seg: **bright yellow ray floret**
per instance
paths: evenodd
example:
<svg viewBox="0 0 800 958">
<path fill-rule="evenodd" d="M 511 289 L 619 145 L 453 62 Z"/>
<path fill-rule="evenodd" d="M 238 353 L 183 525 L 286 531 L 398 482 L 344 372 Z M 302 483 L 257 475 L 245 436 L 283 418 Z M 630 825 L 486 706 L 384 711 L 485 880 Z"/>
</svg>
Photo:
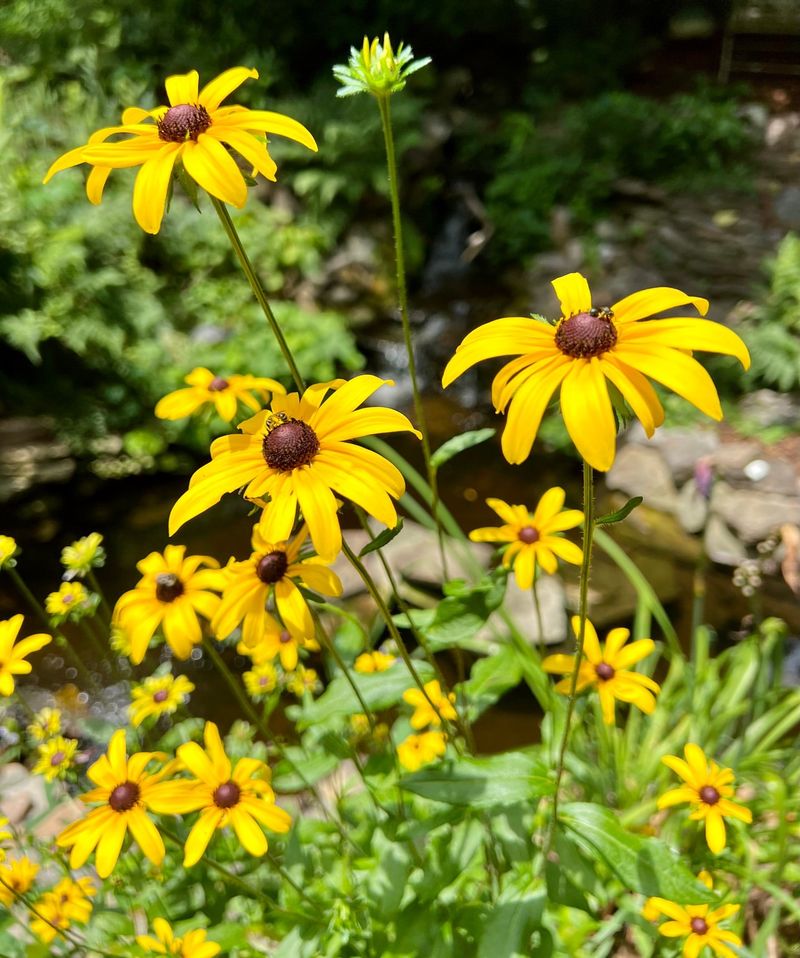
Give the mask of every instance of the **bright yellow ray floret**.
<svg viewBox="0 0 800 958">
<path fill-rule="evenodd" d="M 196 367 L 183 379 L 188 385 L 163 397 L 155 406 L 155 415 L 161 419 L 176 420 L 187 417 L 207 405 L 213 406 L 220 418 L 229 423 L 235 418 L 240 402 L 254 412 L 258 412 L 267 401 L 270 393 L 285 394 L 285 388 L 273 379 L 248 375 L 230 375 L 222 377 L 203 367 Z"/>
<path fill-rule="evenodd" d="M 29 655 L 41 649 L 52 641 L 52 636 L 45 634 L 34 634 L 17 642 L 17 637 L 23 622 L 23 614 L 18 614 L 7 620 L 0 621 L 0 696 L 11 696 L 15 688 L 15 676 L 29 674 L 32 670 L 31 664 L 26 660 Z"/>
<path fill-rule="evenodd" d="M 659 926 L 658 930 L 661 935 L 671 938 L 685 938 L 682 954 L 686 958 L 698 958 L 707 945 L 719 958 L 737 958 L 737 954 L 728 945 L 740 946 L 742 942 L 739 936 L 730 931 L 720 928 L 719 924 L 737 913 L 740 906 L 735 904 L 726 904 L 712 911 L 708 904 L 683 906 L 665 898 L 648 898 L 642 915 L 649 920 L 658 920 L 661 916 L 671 919 Z"/>
</svg>

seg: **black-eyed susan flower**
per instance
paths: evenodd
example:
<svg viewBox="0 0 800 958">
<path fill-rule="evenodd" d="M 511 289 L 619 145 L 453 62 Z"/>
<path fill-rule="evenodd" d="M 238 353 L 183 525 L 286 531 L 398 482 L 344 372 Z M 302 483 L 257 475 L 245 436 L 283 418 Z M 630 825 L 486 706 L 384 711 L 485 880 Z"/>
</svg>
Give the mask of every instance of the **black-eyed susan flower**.
<svg viewBox="0 0 800 958">
<path fill-rule="evenodd" d="M 315 638 L 299 633 L 290 631 L 266 612 L 263 618 L 263 630 L 260 634 L 254 630 L 249 630 L 247 637 L 238 643 L 237 652 L 250 658 L 255 665 L 271 663 L 278 657 L 284 670 L 289 671 L 297 666 L 300 650 L 319 651 L 319 645 Z"/>
<path fill-rule="evenodd" d="M 647 715 L 655 710 L 655 698 L 661 687 L 647 676 L 635 671 L 631 671 L 630 667 L 650 655 L 656 647 L 652 639 L 640 639 L 628 645 L 629 630 L 622 628 L 613 629 L 607 634 L 605 647 L 601 647 L 594 625 L 587 619 L 585 623 L 584 644 L 576 688 L 578 693 L 593 686 L 597 687 L 604 723 L 613 724 L 615 720 L 615 700 L 635 705 Z M 568 675 L 554 686 L 557 692 L 569 695 L 576 656 L 556 654 L 545 658 L 541 666 L 549 673 Z M 577 639 L 580 633 L 580 616 L 572 617 L 572 627 Z"/>
<path fill-rule="evenodd" d="M 160 717 L 165 714 L 172 714 L 187 701 L 190 694 L 196 687 L 185 675 L 174 676 L 170 673 L 162 675 L 154 675 L 147 678 L 141 683 L 132 687 L 131 692 L 130 718 L 134 727 L 138 727 L 148 718 L 152 716 Z"/>
<path fill-rule="evenodd" d="M 454 707 L 455 693 L 444 694 L 437 679 L 424 684 L 424 692 L 420 689 L 415 687 L 407 690 L 403 693 L 403 700 L 415 709 L 410 721 L 412 728 L 419 730 L 430 724 L 439 726 L 443 720 L 453 721 L 458 717 Z"/>
<path fill-rule="evenodd" d="M 68 826 L 56 839 L 59 847 L 70 848 L 70 868 L 76 869 L 82 866 L 96 848 L 96 870 L 101 879 L 108 877 L 116 866 L 128 829 L 144 855 L 157 867 L 164 858 L 165 850 L 161 836 L 147 813 L 156 786 L 169 770 L 169 765 L 154 773 L 145 771 L 152 761 L 163 757 L 160 753 L 142 752 L 127 757 L 124 729 L 120 729 L 113 734 L 106 753 L 88 769 L 87 776 L 97 787 L 80 797 L 86 804 L 101 803 L 83 818 Z"/>
<path fill-rule="evenodd" d="M 385 653 L 379 650 L 373 650 L 361 654 L 355 659 L 354 666 L 355 671 L 364 674 L 369 674 L 388 670 L 396 661 L 396 657 Z"/>
<path fill-rule="evenodd" d="M 289 644 L 291 638 L 314 636 L 314 624 L 307 602 L 297 585 L 302 585 L 327 596 L 339 596 L 343 590 L 341 582 L 325 560 L 315 556 L 299 557 L 308 534 L 305 523 L 290 542 L 269 542 L 263 536 L 257 526 L 254 530 L 251 541 L 253 552 L 249 559 L 239 562 L 231 561 L 225 569 L 221 601 L 212 623 L 212 628 L 221 639 L 229 635 L 242 622 L 242 641 L 249 647 L 268 631 L 273 632 L 266 608 L 267 602 L 272 599 L 279 615 L 289 636 L 285 644 L 295 650 L 291 664 L 283 663 L 285 668 L 293 668 L 296 663 L 296 643 Z"/>
<path fill-rule="evenodd" d="M 404 414 L 382 407 L 357 408 L 380 387 L 391 382 L 371 375 L 360 375 L 345 383 L 338 381 L 311 386 L 301 397 L 296 393 L 274 397 L 270 408 L 238 425 L 243 434 L 227 436 L 215 440 L 211 447 L 212 460 L 193 475 L 189 488 L 173 507 L 169 522 L 171 536 L 187 521 L 216 504 L 224 494 L 244 487 L 244 496 L 251 500 L 269 499 L 260 518 L 260 532 L 269 543 L 288 540 L 300 508 L 318 556 L 332 561 L 341 549 L 341 535 L 335 493 L 350 499 L 388 527 L 397 526 L 397 514 L 391 498 L 398 499 L 406 488 L 401 472 L 383 457 L 349 441 L 382 432 L 409 431 L 420 437 Z"/>
<path fill-rule="evenodd" d="M 65 931 L 74 923 L 85 924 L 89 919 L 93 907 L 90 897 L 97 890 L 89 877 L 75 881 L 69 878 L 63 879 L 54 888 L 47 892 L 35 903 L 36 917 L 31 920 L 30 929 L 41 942 L 48 943 L 54 939 L 58 929 Z"/>
<path fill-rule="evenodd" d="M 17 614 L 9 619 L 0 621 L 0 696 L 12 696 L 15 686 L 15 676 L 29 674 L 32 670 L 32 665 L 25 659 L 32 653 L 41 649 L 52 641 L 51 635 L 39 633 L 31 635 L 17 642 L 17 637 L 22 626 L 24 618 L 22 614 Z"/>
<path fill-rule="evenodd" d="M 186 839 L 184 865 L 189 868 L 200 860 L 216 830 L 231 826 L 242 845 L 251 855 L 259 857 L 267 853 L 268 843 L 261 825 L 274 832 L 286 833 L 292 823 L 289 814 L 275 804 L 275 795 L 269 783 L 269 768 L 260 759 L 240 758 L 234 767 L 226 754 L 217 726 L 207 721 L 204 733 L 205 750 L 192 741 L 178 747 L 177 756 L 187 770 L 195 776 L 194 780 L 177 780 L 161 784 L 154 806 L 165 812 L 187 813 L 200 810 L 200 815 Z"/>
<path fill-rule="evenodd" d="M 45 599 L 45 609 L 55 622 L 60 622 L 69 617 L 80 616 L 82 612 L 90 611 L 91 605 L 91 595 L 80 582 L 63 582 L 58 590 L 48 594 Z"/>
<path fill-rule="evenodd" d="M 207 940 L 206 930 L 201 928 L 189 931 L 178 937 L 165 919 L 158 917 L 153 920 L 153 930 L 155 937 L 148 935 L 137 935 L 136 942 L 146 953 L 174 956 L 178 958 L 214 958 L 221 950 L 221 945 Z"/>
<path fill-rule="evenodd" d="M 39 742 L 43 742 L 52 737 L 58 735 L 61 731 L 61 712 L 57 709 L 46 707 L 41 709 L 35 714 L 33 722 L 27 728 L 27 732 L 34 741 Z"/>
<path fill-rule="evenodd" d="M 202 629 L 198 615 L 210 620 L 216 612 L 220 598 L 208 589 L 219 589 L 221 581 L 218 561 L 208 556 L 185 556 L 186 546 L 167 545 L 163 554 L 154 551 L 136 565 L 143 577 L 134 589 L 122 594 L 115 607 L 113 621 L 127 633 L 131 649 L 130 659 L 135 664 L 139 664 L 143 659 L 153 634 L 160 627 L 168 644 L 179 659 L 188 659 L 193 647 L 202 641 Z"/>
<path fill-rule="evenodd" d="M 24 856 L 17 859 L 12 859 L 0 866 L 0 903 L 7 907 L 14 903 L 16 897 L 14 893 L 18 895 L 25 894 L 32 888 L 40 868 L 39 864 Z"/>
<path fill-rule="evenodd" d="M 494 542 L 508 544 L 503 552 L 502 564 L 507 568 L 513 568 L 518 586 L 525 591 L 532 587 L 538 565 L 547 575 L 557 572 L 557 558 L 579 566 L 582 560 L 582 551 L 577 545 L 557 534 L 580 525 L 584 514 L 579 510 L 563 510 L 565 491 L 559 487 L 552 487 L 542 496 L 533 513 L 523 505 L 510 505 L 499 499 L 491 498 L 485 502 L 505 523 L 500 527 L 481 527 L 469 533 L 470 540 L 478 542 Z"/>
<path fill-rule="evenodd" d="M 10 536 L 0 535 L 0 570 L 4 568 L 12 568 L 16 565 L 15 556 L 18 551 L 18 546 L 16 540 Z"/>
<path fill-rule="evenodd" d="M 297 697 L 302 698 L 308 694 L 313 694 L 321 689 L 321 683 L 317 672 L 312 668 L 308 668 L 298 664 L 297 668 L 292 672 L 286 674 L 284 678 L 285 686 L 286 690 Z"/>
<path fill-rule="evenodd" d="M 709 761 L 701 748 L 692 742 L 684 746 L 684 759 L 670 755 L 663 756 L 662 761 L 683 780 L 684 784 L 676 789 L 669 790 L 658 799 L 658 807 L 661 809 L 688 802 L 692 807 L 691 820 L 705 820 L 705 835 L 708 847 L 715 854 L 722 852 L 726 845 L 726 830 L 724 818 L 728 817 L 737 819 L 748 824 L 752 823 L 752 814 L 749 809 L 730 800 L 734 793 L 734 774 L 731 769 L 720 767 L 713 761 Z"/>
<path fill-rule="evenodd" d="M 277 672 L 271 661 L 264 661 L 254 665 L 252 669 L 244 673 L 243 680 L 247 691 L 250 697 L 256 700 L 261 699 L 270 694 L 277 687 Z"/>
<path fill-rule="evenodd" d="M 412 734 L 397 746 L 397 756 L 402 767 L 411 772 L 416 771 L 423 766 L 431 763 L 445 754 L 447 737 L 441 730 L 432 730 L 419 734 Z"/>
<path fill-rule="evenodd" d="M 685 938 L 682 955 L 686 958 L 698 958 L 707 946 L 720 958 L 737 958 L 737 954 L 728 945 L 741 946 L 742 940 L 731 931 L 719 927 L 720 923 L 736 914 L 739 910 L 739 906 L 734 904 L 723 905 L 712 911 L 708 904 L 683 906 L 663 898 L 649 898 L 645 906 L 644 913 L 648 920 L 657 920 L 661 916 L 671 919 L 660 925 L 658 930 L 661 935 L 671 938 Z"/>
<path fill-rule="evenodd" d="M 73 760 L 78 747 L 78 741 L 74 739 L 67 739 L 62 736 L 58 735 L 41 744 L 37 751 L 37 760 L 32 770 L 34 774 L 43 776 L 46 780 L 51 782 L 57 778 L 64 778 L 73 766 Z"/>
<path fill-rule="evenodd" d="M 509 411 L 502 439 L 503 454 L 510 463 L 522 463 L 529 454 L 543 416 L 553 394 L 560 386 L 560 406 L 566 428 L 580 455 L 594 468 L 607 472 L 615 458 L 616 424 L 607 383 L 617 388 L 650 437 L 664 421 L 664 411 L 648 377 L 670 389 L 716 420 L 723 416 L 715 386 L 707 371 L 691 356 L 692 351 L 711 351 L 737 357 L 746 369 L 751 364 L 746 346 L 735 333 L 723 325 L 692 317 L 672 317 L 641 322 L 654 314 L 692 304 L 703 317 L 708 309 L 708 301 L 666 286 L 633 293 L 609 307 L 593 307 L 589 285 L 581 274 L 571 273 L 552 281 L 563 312 L 555 326 L 526 317 L 503 318 L 478 327 L 465 337 L 445 369 L 442 385 L 447 386 L 478 361 L 503 356 L 518 356 L 503 367 L 493 381 L 492 400 L 497 412 Z"/>
<path fill-rule="evenodd" d="M 229 423 L 235 418 L 240 403 L 257 413 L 267 402 L 270 394 L 285 394 L 285 388 L 273 379 L 248 375 L 230 375 L 222 377 L 203 367 L 196 367 L 183 379 L 189 386 L 170 393 L 162 398 L 155 407 L 155 415 L 162 419 L 177 420 L 193 414 L 205 406 L 213 406 L 221 419 Z"/>
<path fill-rule="evenodd" d="M 200 89 L 198 71 L 168 77 L 165 83 L 169 106 L 161 106 L 151 111 L 136 107 L 127 108 L 122 115 L 122 124 L 96 131 L 84 146 L 69 151 L 54 162 L 45 176 L 45 184 L 57 172 L 85 163 L 93 167 L 87 182 L 87 196 L 92 204 L 100 203 L 106 179 L 112 168 L 141 167 L 135 182 L 133 194 L 133 213 L 142 230 L 154 234 L 159 231 L 175 166 L 180 162 L 187 175 L 213 197 L 240 208 L 245 205 L 248 185 L 230 150 L 238 152 L 255 171 L 274 181 L 277 167 L 266 148 L 264 134 L 274 134 L 294 140 L 316 152 L 317 146 L 310 132 L 299 122 L 277 113 L 250 110 L 240 106 L 221 107 L 222 101 L 248 79 L 258 79 L 258 71 L 236 66 L 224 72 Z M 126 138 L 108 143 L 109 138 L 118 135 Z"/>
<path fill-rule="evenodd" d="M 84 576 L 93 569 L 104 566 L 106 555 L 102 546 L 103 538 L 99 533 L 93 532 L 63 548 L 61 555 L 61 561 L 67 570 L 77 576 Z"/>
</svg>

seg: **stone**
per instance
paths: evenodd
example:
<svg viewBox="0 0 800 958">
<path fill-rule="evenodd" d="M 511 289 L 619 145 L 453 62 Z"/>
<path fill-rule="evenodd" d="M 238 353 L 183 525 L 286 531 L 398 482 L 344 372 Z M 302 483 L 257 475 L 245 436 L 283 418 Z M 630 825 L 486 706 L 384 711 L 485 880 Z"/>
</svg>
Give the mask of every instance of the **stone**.
<svg viewBox="0 0 800 958">
<path fill-rule="evenodd" d="M 711 514 L 706 525 L 704 536 L 704 545 L 706 553 L 711 561 L 725 565 L 736 566 L 747 557 L 747 551 L 744 546 L 719 515 Z"/>
<path fill-rule="evenodd" d="M 652 439 L 648 439 L 644 430 L 639 423 L 635 423 L 627 433 L 627 440 L 657 449 L 669 466 L 676 483 L 681 483 L 692 477 L 697 461 L 712 454 L 719 447 L 719 438 L 715 429 L 696 428 L 688 429 L 683 428 L 659 429 Z"/>
<path fill-rule="evenodd" d="M 54 808 L 41 819 L 37 823 L 33 830 L 34 836 L 43 841 L 49 841 L 53 839 L 70 824 L 87 814 L 87 806 L 75 798 L 68 798 Z"/>
<path fill-rule="evenodd" d="M 752 487 L 747 489 L 735 488 L 727 483 L 719 481 L 713 487 L 710 504 L 711 511 L 723 519 L 734 532 L 746 543 L 757 543 L 786 523 L 800 524 L 800 499 L 773 493 L 755 491 Z"/>
<path fill-rule="evenodd" d="M 503 607 L 517 629 L 531 645 L 550 645 L 561 644 L 567 637 L 566 593 L 562 580 L 556 575 L 542 577 L 537 584 L 537 588 L 544 634 L 543 639 L 539 630 L 536 610 L 531 590 L 522 590 L 517 586 L 512 574 L 509 579 Z M 496 610 L 486 624 L 476 635 L 476 640 L 485 643 L 490 647 L 503 639 L 508 632 L 508 626 L 500 610 Z"/>
<path fill-rule="evenodd" d="M 687 532 L 696 533 L 700 532 L 705 525 L 708 517 L 708 500 L 700 493 L 694 479 L 690 479 L 682 487 L 679 493 L 676 515 L 681 525 Z"/>
<path fill-rule="evenodd" d="M 743 416 L 762 428 L 779 425 L 797 426 L 800 422 L 800 405 L 787 394 L 768 389 L 760 389 L 744 397 L 739 403 L 739 410 Z"/>
<path fill-rule="evenodd" d="M 790 229 L 800 229 L 800 187 L 789 185 L 780 191 L 774 198 L 773 203 L 774 212 L 781 224 Z"/>
<path fill-rule="evenodd" d="M 748 481 L 747 474 L 745 470 L 749 463 L 761 457 L 761 445 L 755 440 L 742 440 L 720 445 L 713 455 L 712 460 L 716 474 L 720 477 L 729 481 Z"/>
<path fill-rule="evenodd" d="M 647 506 L 671 512 L 677 507 L 677 491 L 668 465 L 657 449 L 632 443 L 622 447 L 606 477 L 606 484 L 609 489 L 618 489 L 631 496 L 642 495 Z"/>
<path fill-rule="evenodd" d="M 49 808 L 43 779 L 30 773 L 24 766 L 18 763 L 10 763 L 0 768 L 0 815 L 6 817 L 12 825 L 18 825 L 29 817 L 38 817 Z"/>
<path fill-rule="evenodd" d="M 767 459 L 753 460 L 744 467 L 745 474 L 759 492 L 772 492 L 788 496 L 797 496 L 800 492 L 800 482 L 795 467 L 787 460 L 771 458 Z M 754 467 L 757 462 L 759 466 L 757 472 Z"/>
</svg>

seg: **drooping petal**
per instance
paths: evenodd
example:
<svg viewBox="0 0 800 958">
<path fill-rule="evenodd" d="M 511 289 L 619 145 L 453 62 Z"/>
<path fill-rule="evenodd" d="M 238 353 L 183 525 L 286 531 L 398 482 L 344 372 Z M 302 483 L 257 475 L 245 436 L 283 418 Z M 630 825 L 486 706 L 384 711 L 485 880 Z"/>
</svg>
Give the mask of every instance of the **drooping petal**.
<svg viewBox="0 0 800 958">
<path fill-rule="evenodd" d="M 205 133 L 199 135 L 196 142 L 188 141 L 182 145 L 183 149 L 182 157 L 185 170 L 201 187 L 216 198 L 239 208 L 244 207 L 247 197 L 247 186 L 237 164 L 222 144 L 211 136 Z"/>
<path fill-rule="evenodd" d="M 707 812 L 705 823 L 705 828 L 706 840 L 709 848 L 714 854 L 718 854 L 722 852 L 726 845 L 726 832 L 724 820 L 721 814 L 716 809 L 712 808 Z"/>
<path fill-rule="evenodd" d="M 697 309 L 701 316 L 705 316 L 709 307 L 708 301 L 703 298 L 690 296 L 677 289 L 668 287 L 657 287 L 639 291 L 629 295 L 616 303 L 612 307 L 615 325 L 630 323 L 651 316 L 669 309 L 677 308 L 687 305 L 693 305 Z"/>
<path fill-rule="evenodd" d="M 85 189 L 88 200 L 94 205 L 99 205 L 101 202 L 104 188 L 111 171 L 110 168 L 95 166 L 91 170 L 88 176 Z"/>
<path fill-rule="evenodd" d="M 678 317 L 661 319 L 633 324 L 624 327 L 621 338 L 624 343 L 642 342 L 642 344 L 667 346 L 682 349 L 713 352 L 736 357 L 747 370 L 750 365 L 750 355 L 744 342 L 734 331 L 720 323 L 704 320 Z"/>
<path fill-rule="evenodd" d="M 239 805 L 231 811 L 230 820 L 238 839 L 247 852 L 255 857 L 260 857 L 266 853 L 268 845 L 266 837 L 261 829 L 251 815 Z"/>
<path fill-rule="evenodd" d="M 581 548 L 567 539 L 553 536 L 549 536 L 540 542 L 545 546 L 563 560 L 574 565 L 580 565 L 583 559 L 583 553 Z"/>
<path fill-rule="evenodd" d="M 191 830 L 186 840 L 185 847 L 184 867 L 192 867 L 201 859 L 215 831 L 221 824 L 224 814 L 223 810 L 215 806 L 210 806 L 202 811 L 197 821 Z"/>
<path fill-rule="evenodd" d="M 669 807 L 680 804 L 696 802 L 697 798 L 696 792 L 688 786 L 679 786 L 681 787 L 669 790 L 660 796 L 657 803 L 659 809 L 663 809 Z"/>
<path fill-rule="evenodd" d="M 159 152 L 142 165 L 134 184 L 132 204 L 135 219 L 143 230 L 151 234 L 158 234 L 165 211 L 167 193 L 175 162 L 180 152 L 180 143 L 166 143 Z"/>
<path fill-rule="evenodd" d="M 342 541 L 335 497 L 328 486 L 316 476 L 313 466 L 308 468 L 295 470 L 293 476 L 296 495 L 317 554 L 324 559 L 332 561 L 341 550 Z M 390 527 L 396 526 L 396 514 L 388 517 Z"/>
<path fill-rule="evenodd" d="M 243 156 L 256 170 L 268 180 L 275 181 L 276 177 L 277 165 L 268 152 L 265 146 L 248 133 L 239 129 L 222 126 L 214 126 L 208 130 L 208 135 L 230 146 Z"/>
<path fill-rule="evenodd" d="M 154 824 L 143 810 L 135 808 L 128 815 L 128 823 L 132 836 L 139 846 L 143 854 L 156 866 L 160 865 L 165 855 L 165 849 L 164 842 Z"/>
<path fill-rule="evenodd" d="M 116 812 L 102 833 L 97 845 L 96 860 L 96 869 L 100 878 L 107 878 L 112 872 L 117 862 L 127 830 L 127 815 Z"/>
<path fill-rule="evenodd" d="M 221 117 L 220 122 L 227 126 L 234 126 L 249 130 L 282 136 L 300 143 L 315 152 L 318 148 L 315 140 L 311 133 L 299 122 L 287 116 L 278 113 L 266 111 L 240 110 Z"/>
<path fill-rule="evenodd" d="M 560 353 L 548 362 L 516 392 L 509 406 L 506 424 L 502 437 L 501 444 L 503 454 L 509 463 L 518 464 L 524 461 L 529 454 L 545 411 L 553 393 L 567 374 L 572 362 Z"/>
<path fill-rule="evenodd" d="M 220 457 L 203 467 L 195 473 L 189 488 L 177 501 L 171 511 L 169 519 L 169 534 L 172 535 L 186 522 L 200 514 L 218 502 L 225 493 L 235 491 L 253 479 L 261 470 L 261 466 L 251 453 L 244 453 L 236 456 Z"/>
<path fill-rule="evenodd" d="M 189 416 L 204 404 L 205 400 L 201 393 L 196 388 L 190 387 L 188 388 L 180 389 L 168 394 L 158 401 L 154 411 L 156 416 L 163 419 L 176 420 Z"/>
<path fill-rule="evenodd" d="M 599 359 L 593 359 L 574 362 L 562 385 L 560 401 L 562 413 L 567 430 L 579 453 L 592 467 L 600 471 L 609 471 L 615 458 L 616 428 L 612 408 Z"/>
<path fill-rule="evenodd" d="M 554 354 L 558 351 L 554 343 L 554 333 L 552 328 L 534 320 L 518 317 L 505 317 L 480 326 L 467 335 L 445 368 L 442 379 L 442 385 L 446 387 L 473 365 L 482 360 L 508 355 L 522 355 L 542 350 L 544 356 Z"/>
<path fill-rule="evenodd" d="M 218 109 L 223 100 L 248 79 L 258 79 L 259 75 L 256 69 L 240 67 L 234 67 L 225 71 L 205 85 L 199 93 L 197 102 L 210 113 Z"/>
<path fill-rule="evenodd" d="M 604 375 L 618 389 L 641 423 L 648 437 L 652 437 L 655 431 L 664 421 L 664 410 L 655 391 L 645 376 L 630 366 L 624 363 L 611 351 L 600 357 L 601 368 Z"/>
<path fill-rule="evenodd" d="M 562 313 L 565 318 L 581 313 L 590 311 L 592 304 L 591 293 L 586 279 L 579 273 L 575 272 L 561 276 L 551 282 L 561 305 Z"/>
<path fill-rule="evenodd" d="M 533 584 L 534 572 L 534 553 L 532 549 L 521 549 L 514 561 L 513 567 L 517 585 L 524 591 L 530 590 Z"/>
<path fill-rule="evenodd" d="M 282 578 L 275 586 L 275 595 L 277 608 L 281 618 L 289 630 L 308 635 L 313 634 L 314 624 L 306 602 L 301 593 L 290 579 Z"/>
</svg>

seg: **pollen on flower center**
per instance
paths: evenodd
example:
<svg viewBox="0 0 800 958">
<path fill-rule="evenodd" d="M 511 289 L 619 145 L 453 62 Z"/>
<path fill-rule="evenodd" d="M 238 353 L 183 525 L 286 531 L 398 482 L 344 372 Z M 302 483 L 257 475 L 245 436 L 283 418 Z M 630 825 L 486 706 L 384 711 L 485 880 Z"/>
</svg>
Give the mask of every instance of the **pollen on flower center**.
<svg viewBox="0 0 800 958">
<path fill-rule="evenodd" d="M 721 797 L 719 791 L 711 785 L 705 785 L 699 789 L 699 797 L 704 804 L 710 805 L 714 805 L 718 803 Z"/>
<path fill-rule="evenodd" d="M 200 134 L 205 132 L 211 125 L 211 119 L 206 109 L 202 105 L 182 104 L 169 108 L 157 124 L 158 134 L 162 140 L 180 143 L 190 139 L 196 141 Z"/>
<path fill-rule="evenodd" d="M 256 572 L 259 579 L 266 584 L 273 584 L 279 581 L 285 574 L 288 567 L 288 562 L 285 551 L 280 550 L 276 550 L 263 556 L 259 561 L 256 568 Z"/>
<path fill-rule="evenodd" d="M 304 465 L 310 464 L 320 449 L 319 441 L 315 432 L 308 424 L 300 420 L 292 419 L 277 426 L 269 431 L 263 440 L 262 453 L 268 466 L 281 472 L 289 472 Z"/>
<path fill-rule="evenodd" d="M 597 677 L 604 681 L 608 681 L 614 677 L 615 671 L 613 667 L 607 663 L 601 662 L 594 666 Z"/>
<path fill-rule="evenodd" d="M 528 525 L 520 529 L 518 533 L 518 539 L 525 544 L 532 544 L 537 542 L 540 537 L 538 530 L 532 526 Z"/>
<path fill-rule="evenodd" d="M 167 700 L 168 696 L 168 691 L 162 688 L 153 694 L 153 701 L 160 704 Z"/>
<path fill-rule="evenodd" d="M 109 806 L 115 811 L 120 812 L 127 811 L 134 807 L 139 799 L 140 795 L 140 787 L 134 782 L 127 781 L 115 787 L 112 791 L 108 799 Z"/>
<path fill-rule="evenodd" d="M 690 925 L 692 932 L 697 935 L 705 935 L 709 930 L 707 922 L 702 917 L 693 917 L 691 920 Z"/>
<path fill-rule="evenodd" d="M 209 391 L 214 392 L 223 391 L 229 387 L 229 382 L 225 379 L 216 375 L 208 386 Z"/>
<path fill-rule="evenodd" d="M 233 807 L 239 802 L 241 794 L 241 790 L 235 782 L 229 780 L 216 788 L 212 796 L 214 804 L 223 809 L 227 809 Z"/>
<path fill-rule="evenodd" d="M 612 320 L 613 313 L 607 308 L 594 308 L 589 311 L 580 313 L 563 320 L 558 327 L 555 334 L 555 343 L 562 353 L 573 358 L 590 358 L 599 356 L 612 348 L 617 343 L 617 332 Z"/>
<path fill-rule="evenodd" d="M 156 598 L 162 602 L 172 602 L 183 594 L 184 588 L 182 583 L 178 576 L 172 573 L 161 573 L 156 578 Z"/>
</svg>

